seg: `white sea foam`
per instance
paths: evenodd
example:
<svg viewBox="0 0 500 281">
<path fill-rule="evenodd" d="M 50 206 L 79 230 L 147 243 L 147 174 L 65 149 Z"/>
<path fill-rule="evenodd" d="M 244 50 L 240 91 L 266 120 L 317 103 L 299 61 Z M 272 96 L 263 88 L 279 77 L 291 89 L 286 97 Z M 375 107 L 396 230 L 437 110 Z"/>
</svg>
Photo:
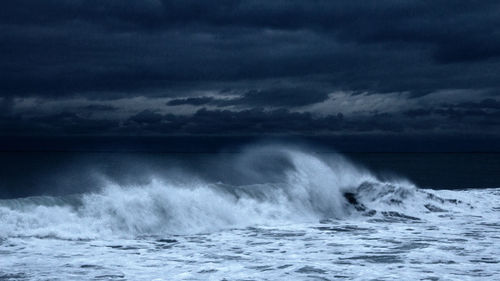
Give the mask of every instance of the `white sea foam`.
<svg viewBox="0 0 500 281">
<path fill-rule="evenodd" d="M 267 280 L 293 279 L 304 280 L 319 280 L 344 278 L 358 280 L 491 280 L 500 278 L 498 267 L 500 227 L 498 220 L 500 212 L 500 191 L 496 189 L 453 191 L 422 190 L 405 180 L 381 181 L 369 172 L 336 155 L 322 156 L 296 149 L 269 146 L 251 149 L 225 165 L 247 181 L 240 185 L 189 178 L 173 181 L 159 177 L 144 185 L 123 185 L 110 181 L 98 192 L 60 197 L 31 197 L 0 201 L 0 280 L 42 280 L 49 278 L 56 280 L 104 279 L 109 280 L 220 280 L 225 278 Z"/>
</svg>

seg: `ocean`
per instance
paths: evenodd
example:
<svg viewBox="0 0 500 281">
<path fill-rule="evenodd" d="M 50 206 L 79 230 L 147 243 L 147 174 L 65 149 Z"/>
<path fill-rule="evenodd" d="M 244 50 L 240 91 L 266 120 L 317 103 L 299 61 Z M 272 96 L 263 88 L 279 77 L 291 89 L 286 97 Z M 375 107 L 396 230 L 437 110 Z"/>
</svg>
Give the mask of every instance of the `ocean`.
<svg viewBox="0 0 500 281">
<path fill-rule="evenodd" d="M 0 280 L 500 280 L 500 161 L 497 154 L 449 153 L 347 153 L 319 152 L 309 147 L 268 143 L 248 146 L 238 152 L 204 153 L 179 153 L 5 152 L 0 154 Z"/>
</svg>

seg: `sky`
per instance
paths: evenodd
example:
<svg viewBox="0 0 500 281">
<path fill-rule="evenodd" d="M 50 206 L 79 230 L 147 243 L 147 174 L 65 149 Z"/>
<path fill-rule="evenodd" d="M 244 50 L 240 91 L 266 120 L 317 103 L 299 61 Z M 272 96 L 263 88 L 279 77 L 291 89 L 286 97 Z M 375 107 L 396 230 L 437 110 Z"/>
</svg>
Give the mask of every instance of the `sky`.
<svg viewBox="0 0 500 281">
<path fill-rule="evenodd" d="M 246 1 L 88 0 L 8 0 L 1 3 L 0 18 L 0 136 L 258 136 L 262 135 L 337 136 L 443 136 L 449 138 L 466 135 L 496 138 L 500 136 L 500 7 L 499 1 L 410 0 L 350 1 L 250 0 Z"/>
</svg>

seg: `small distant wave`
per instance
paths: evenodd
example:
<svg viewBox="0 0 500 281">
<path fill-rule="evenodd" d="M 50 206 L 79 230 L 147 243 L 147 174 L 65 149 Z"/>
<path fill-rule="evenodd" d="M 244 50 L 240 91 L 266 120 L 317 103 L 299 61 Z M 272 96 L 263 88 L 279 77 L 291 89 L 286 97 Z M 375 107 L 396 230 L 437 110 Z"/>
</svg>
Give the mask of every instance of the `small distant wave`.
<svg viewBox="0 0 500 281">
<path fill-rule="evenodd" d="M 448 207 L 462 204 L 456 208 L 473 207 L 458 200 L 441 198 L 429 191 L 420 190 L 407 180 L 380 181 L 370 172 L 355 165 L 339 155 L 330 155 L 327 159 L 300 149 L 273 146 L 249 149 L 231 165 L 239 167 L 250 178 L 260 177 L 262 183 L 235 185 L 207 182 L 184 175 L 186 180 L 173 182 L 163 179 L 153 179 L 149 184 L 125 186 L 110 182 L 99 192 L 60 197 L 32 197 L 0 201 L 0 237 L 51 237 L 63 239 L 89 239 L 118 236 L 157 235 L 210 232 L 229 228 L 307 222 L 317 222 L 327 219 L 344 219 L 348 217 L 376 216 L 403 219 L 416 218 L 428 212 L 445 212 Z"/>
</svg>

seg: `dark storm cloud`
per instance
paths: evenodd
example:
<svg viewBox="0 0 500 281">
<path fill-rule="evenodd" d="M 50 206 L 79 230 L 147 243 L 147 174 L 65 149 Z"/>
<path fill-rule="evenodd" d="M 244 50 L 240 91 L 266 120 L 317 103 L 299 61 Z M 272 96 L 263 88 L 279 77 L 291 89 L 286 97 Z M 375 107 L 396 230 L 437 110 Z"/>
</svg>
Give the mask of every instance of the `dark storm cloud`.
<svg viewBox="0 0 500 281">
<path fill-rule="evenodd" d="M 0 120 L 0 127 L 3 133 L 16 133 L 19 128 L 29 128 L 30 134 L 39 135 L 49 135 L 62 133 L 80 135 L 92 135 L 98 132 L 103 135 L 151 135 L 174 134 L 210 135 L 281 134 L 295 134 L 299 132 L 313 134 L 324 132 L 338 132 L 343 126 L 343 116 L 339 114 L 333 116 L 315 117 L 309 113 L 303 113 L 291 112 L 285 109 L 267 111 L 257 108 L 236 112 L 225 110 L 214 110 L 200 109 L 194 115 L 184 116 L 179 116 L 171 114 L 162 114 L 148 110 L 140 112 L 119 123 L 114 121 L 84 117 L 68 112 L 34 118 L 26 118 L 19 116 L 13 116 Z"/>
<path fill-rule="evenodd" d="M 498 88 L 499 74 L 492 72 L 485 76 L 474 63 L 484 64 L 483 69 L 499 68 L 497 58 L 500 54 L 500 37 L 495 27 L 499 25 L 499 6 L 496 1 L 379 1 L 372 3 L 361 1 L 217 1 L 139 1 L 24 1 L 2 2 L 0 21 L 2 74 L 1 89 L 4 94 L 29 95 L 46 94 L 68 95 L 95 91 L 143 94 L 152 89 L 171 87 L 180 83 L 192 83 L 238 79 L 262 79 L 323 74 L 334 86 L 349 90 L 378 91 L 412 91 L 426 93 L 445 88 Z M 470 64 L 466 67 L 449 64 L 458 62 Z"/>
<path fill-rule="evenodd" d="M 129 118 L 129 121 L 139 124 L 151 124 L 160 123 L 163 119 L 164 116 L 158 113 L 153 112 L 149 110 L 145 110 Z"/>
<path fill-rule="evenodd" d="M 96 112 L 111 111 L 116 111 L 118 108 L 114 106 L 109 105 L 97 104 L 91 104 L 87 105 L 78 107 L 78 109 L 86 111 Z"/>
<path fill-rule="evenodd" d="M 488 98 L 490 99 L 483 99 L 482 101 L 478 102 L 466 102 L 458 104 L 457 107 L 467 108 L 471 108 L 490 109 L 500 109 L 500 101 L 494 99 Z"/>
<path fill-rule="evenodd" d="M 10 114 L 12 110 L 14 103 L 13 99 L 9 97 L 7 97 L 0 100 L 0 116 Z"/>
<path fill-rule="evenodd" d="M 38 124 L 40 129 L 44 129 L 50 131 L 59 133 L 72 134 L 87 134 L 90 132 L 100 132 L 105 133 L 106 131 L 114 129 L 117 124 L 117 121 L 107 120 L 99 120 L 82 117 L 74 113 L 66 112 L 61 113 L 37 118 L 37 122 L 34 124 Z"/>
<path fill-rule="evenodd" d="M 202 108 L 193 115 L 189 116 L 175 116 L 171 114 L 167 114 L 163 115 L 149 111 L 143 111 L 129 118 L 125 123 L 125 130 L 132 128 L 138 130 L 148 133 L 157 134 L 168 133 L 208 135 L 216 134 L 226 135 L 251 134 L 258 134 L 265 133 L 278 134 L 303 132 L 318 133 L 322 131 L 327 132 L 332 132 L 340 130 L 342 123 L 342 115 L 321 117 L 314 117 L 309 113 L 305 113 L 291 112 L 286 109 L 280 109 L 268 111 L 258 108 L 234 112 L 227 110 L 209 110 Z"/>
<path fill-rule="evenodd" d="M 314 115 L 309 112 L 295 112 L 285 109 L 265 110 L 261 108 L 246 109 L 241 111 L 200 109 L 191 115 L 184 115 L 166 114 L 148 110 L 144 110 L 123 120 L 109 120 L 100 118 L 92 118 L 86 115 L 69 112 L 33 117 L 12 114 L 0 118 L 0 131 L 5 135 L 24 135 L 28 132 L 32 135 L 124 135 L 132 136 L 167 135 L 285 135 L 362 134 L 402 134 L 437 133 L 454 134 L 467 132 L 475 134 L 492 133 L 483 131 L 485 129 L 495 132 L 500 126 L 500 109 L 488 112 L 481 109 L 465 109 L 458 107 L 437 107 L 429 109 L 418 109 L 401 113 L 380 113 L 376 112 L 364 115 L 346 117 L 341 113 L 326 115 Z"/>
<path fill-rule="evenodd" d="M 210 103 L 214 101 L 214 98 L 210 97 L 195 97 L 197 98 L 193 98 L 175 99 L 168 102 L 167 101 L 167 105 L 171 106 L 186 105 L 204 105 Z"/>
<path fill-rule="evenodd" d="M 240 106 L 260 107 L 264 106 L 279 107 L 288 107 L 303 106 L 322 102 L 328 99 L 328 93 L 325 91 L 318 91 L 313 89 L 299 88 L 270 88 L 272 89 L 260 90 L 250 90 L 245 92 L 236 98 L 224 99 L 215 99 L 212 97 L 198 97 L 179 99 L 175 99 L 166 103 L 170 106 L 185 105 L 206 105 L 208 104 L 220 107 L 235 105 Z"/>
<path fill-rule="evenodd" d="M 313 89 L 297 88 L 275 88 L 277 89 L 257 90 L 252 90 L 247 92 L 241 97 L 223 102 L 222 105 L 237 105 L 260 106 L 288 106 L 290 107 L 307 105 L 322 102 L 328 99 L 328 93 L 324 91 L 318 91 Z"/>
<path fill-rule="evenodd" d="M 3 132 L 40 131 L 74 134 L 83 133 L 90 134 L 146 132 L 172 134 L 213 134 L 266 132 L 305 133 L 353 131 L 358 132 L 405 132 L 411 130 L 470 129 L 495 120 L 499 105 L 495 93 L 500 93 L 500 36 L 498 32 L 500 7 L 499 1 L 391 0 L 373 1 L 261 1 L 224 0 L 220 1 L 114 0 L 106 1 L 20 0 L 1 2 L 0 10 L 0 90 Z M 409 94 L 399 98 L 408 101 L 426 96 L 435 97 L 439 91 L 456 89 L 470 92 L 469 98 L 457 101 L 435 99 L 435 104 L 426 107 L 410 106 L 387 113 L 359 112 L 340 121 L 334 113 L 323 115 L 314 112 L 293 112 L 297 108 L 319 104 L 328 100 L 334 91 L 379 95 L 404 92 Z M 183 110 L 179 105 L 191 105 L 197 111 L 182 115 L 166 114 L 157 108 L 121 108 L 108 102 L 140 96 L 147 98 L 169 97 L 161 102 L 168 110 Z M 27 98 L 36 98 L 38 102 L 80 98 L 86 102 L 71 109 L 47 107 L 43 113 L 34 105 L 29 114 L 17 111 L 16 102 Z M 88 113 L 120 113 L 122 117 L 108 120 L 95 119 L 100 115 Z M 241 111 L 197 109 L 202 106 L 224 109 L 231 106 Z M 487 96 L 478 97 L 475 93 L 491 93 Z"/>
<path fill-rule="evenodd" d="M 26 117 L 18 115 L 10 115 L 0 119 L 0 132 L 4 135 L 77 135 L 100 134 L 104 135 L 112 133 L 116 130 L 119 124 L 116 120 L 95 119 L 91 119 L 87 117 L 81 116 L 71 112 L 63 112 L 61 113 L 35 117 Z"/>
<path fill-rule="evenodd" d="M 407 124 L 412 124 L 412 120 L 416 124 L 424 124 L 422 123 L 434 124 L 434 126 L 438 123 L 441 128 L 447 128 L 451 129 L 466 128 L 470 131 L 472 126 L 473 128 L 480 131 L 487 125 L 490 131 L 491 127 L 500 125 L 500 103 L 493 99 L 485 99 L 479 102 L 469 102 L 453 104 L 447 103 L 426 108 L 419 108 L 406 111 L 402 113 L 411 119 Z M 423 127 L 420 129 L 429 129 L 429 127 Z"/>
<path fill-rule="evenodd" d="M 437 129 L 453 132 L 458 131 L 464 127 L 459 118 L 448 118 L 439 122 L 434 119 L 415 120 L 406 118 L 402 115 L 386 113 L 375 113 L 360 117 L 344 117 L 342 113 L 323 116 L 315 116 L 307 112 L 292 112 L 286 109 L 266 110 L 259 108 L 239 111 L 221 110 L 209 110 L 202 108 L 193 115 L 187 116 L 177 116 L 170 114 L 163 114 L 147 111 L 141 112 L 128 119 L 121 130 L 151 134 L 166 134 L 170 133 L 200 135 L 241 135 L 250 134 L 254 135 L 267 134 L 294 134 L 299 133 L 309 135 L 348 133 L 413 133 L 425 130 L 429 131 Z"/>
<path fill-rule="evenodd" d="M 416 117 L 427 116 L 431 114 L 432 114 L 432 110 L 420 108 L 418 109 L 414 109 L 406 111 L 404 113 L 406 116 L 415 118 Z"/>
</svg>

